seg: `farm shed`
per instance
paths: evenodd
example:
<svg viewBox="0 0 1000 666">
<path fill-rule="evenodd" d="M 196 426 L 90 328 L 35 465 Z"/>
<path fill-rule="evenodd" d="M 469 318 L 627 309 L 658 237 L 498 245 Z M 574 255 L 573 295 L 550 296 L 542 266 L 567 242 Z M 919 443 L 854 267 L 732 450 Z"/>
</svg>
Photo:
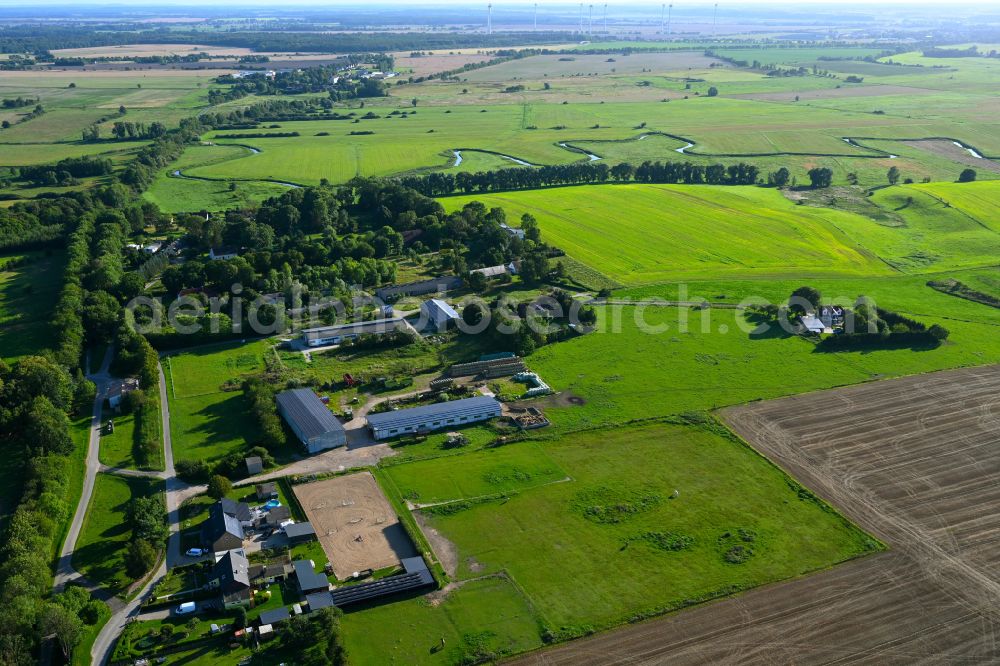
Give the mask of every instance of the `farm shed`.
<svg viewBox="0 0 1000 666">
<path fill-rule="evenodd" d="M 325 608 L 334 606 L 333 601 L 330 591 L 327 591 L 310 594 L 306 596 L 306 602 L 309 607 L 309 612 L 313 612 Z"/>
<path fill-rule="evenodd" d="M 291 546 L 316 540 L 317 536 L 313 526 L 308 522 L 303 522 L 285 526 L 285 533 Z"/>
<path fill-rule="evenodd" d="M 209 509 L 209 516 L 202 524 L 201 531 L 202 543 L 214 552 L 221 552 L 241 548 L 243 544 L 244 533 L 239 520 L 225 512 L 221 503 L 215 503 Z"/>
<path fill-rule="evenodd" d="M 323 575 L 315 572 L 313 562 L 309 560 L 298 560 L 293 563 L 293 566 L 300 590 L 303 595 L 308 595 L 317 592 L 325 591 L 329 590 L 329 580 Z"/>
<path fill-rule="evenodd" d="M 392 333 L 400 329 L 403 323 L 400 319 L 390 318 L 306 329 L 302 331 L 302 341 L 306 346 L 311 347 L 339 344 L 347 340 L 352 340 L 362 335 L 372 335 L 379 336 Z"/>
<path fill-rule="evenodd" d="M 276 397 L 278 410 L 295 434 L 310 453 L 316 453 L 320 451 L 346 445 L 346 432 L 340 422 L 311 389 L 300 388 L 281 392 Z"/>
<path fill-rule="evenodd" d="M 250 476 L 261 473 L 263 470 L 263 460 L 258 456 L 251 456 L 246 458 L 245 457 L 245 462 L 247 473 Z"/>
<path fill-rule="evenodd" d="M 392 300 L 401 296 L 416 296 L 435 293 L 441 293 L 456 289 L 462 286 L 463 282 L 461 278 L 453 276 L 444 276 L 405 284 L 385 287 L 376 290 L 376 297 L 384 301 Z"/>
<path fill-rule="evenodd" d="M 456 321 L 460 318 L 458 314 L 453 307 L 443 300 L 439 299 L 431 299 L 421 304 L 420 308 L 422 316 L 427 320 L 428 324 L 440 331 L 445 330 L 450 323 Z"/>
<path fill-rule="evenodd" d="M 255 490 L 256 496 L 259 501 L 266 501 L 272 499 L 277 499 L 278 495 L 276 483 L 272 482 L 267 482 L 255 485 Z"/>
<path fill-rule="evenodd" d="M 372 436 L 377 440 L 385 439 L 404 434 L 427 432 L 490 419 L 501 416 L 501 407 L 497 401 L 489 397 L 480 396 L 395 411 L 368 415 L 367 420 Z"/>
<path fill-rule="evenodd" d="M 391 576 L 362 584 L 339 587 L 331 593 L 333 603 L 339 607 L 376 598 L 433 585 L 435 582 L 422 557 L 404 558 L 401 562 L 404 569 L 404 574 Z"/>
<path fill-rule="evenodd" d="M 826 327 L 822 321 L 813 314 L 806 314 L 801 317 L 800 323 L 805 332 L 812 334 L 822 334 L 826 329 Z"/>
<path fill-rule="evenodd" d="M 261 626 L 268 625 L 273 625 L 290 619 L 290 615 L 289 610 L 285 607 L 281 607 L 274 609 L 265 611 L 260 614 L 259 621 Z"/>
</svg>

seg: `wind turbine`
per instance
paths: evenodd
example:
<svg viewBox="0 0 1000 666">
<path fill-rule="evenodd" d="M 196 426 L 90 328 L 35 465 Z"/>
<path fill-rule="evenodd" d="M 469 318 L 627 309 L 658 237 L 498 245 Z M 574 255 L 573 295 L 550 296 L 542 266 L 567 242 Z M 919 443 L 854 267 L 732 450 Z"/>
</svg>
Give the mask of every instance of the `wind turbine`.
<svg viewBox="0 0 1000 666">
<path fill-rule="evenodd" d="M 661 4 L 661 15 L 660 33 L 661 35 L 664 31 L 664 18 L 665 4 Z"/>
<path fill-rule="evenodd" d="M 666 34 L 669 36 L 671 32 L 671 22 L 672 6 L 672 2 L 668 7 L 667 19 L 666 30 Z"/>
<path fill-rule="evenodd" d="M 536 32 L 537 30 L 537 15 L 538 5 L 536 2 L 534 5 L 534 25 L 533 27 Z"/>
<path fill-rule="evenodd" d="M 588 28 L 588 32 L 589 36 L 593 37 L 593 4 L 589 4 Z"/>
<path fill-rule="evenodd" d="M 717 18 L 718 3 L 715 3 L 714 8 L 713 17 L 713 21 L 712 34 L 713 40 L 716 36 Z"/>
<path fill-rule="evenodd" d="M 607 34 L 608 33 L 607 18 L 607 5 L 605 2 L 604 7 L 604 14 L 603 19 L 604 29 L 604 33 Z"/>
<path fill-rule="evenodd" d="M 491 2 L 488 6 L 487 34 L 489 35 L 492 34 L 492 6 Z"/>
<path fill-rule="evenodd" d="M 582 1 L 579 6 L 579 25 L 578 30 L 579 34 L 583 34 L 583 8 L 584 6 Z"/>
</svg>

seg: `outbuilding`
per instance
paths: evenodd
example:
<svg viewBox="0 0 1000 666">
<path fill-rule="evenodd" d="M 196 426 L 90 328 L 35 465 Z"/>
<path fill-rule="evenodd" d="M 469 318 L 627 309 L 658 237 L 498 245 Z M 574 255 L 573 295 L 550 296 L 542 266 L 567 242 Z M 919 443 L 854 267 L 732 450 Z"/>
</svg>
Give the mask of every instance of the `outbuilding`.
<svg viewBox="0 0 1000 666">
<path fill-rule="evenodd" d="M 453 322 L 457 321 L 460 317 L 454 308 L 445 301 L 441 299 L 430 299 L 421 304 L 420 308 L 422 316 L 427 322 L 429 326 L 443 332 Z"/>
<path fill-rule="evenodd" d="M 450 401 L 412 408 L 376 414 L 368 414 L 367 419 L 368 427 L 374 439 L 381 440 L 407 434 L 424 433 L 487 420 L 501 416 L 501 404 L 491 397 L 479 396 L 476 397 Z"/>
<path fill-rule="evenodd" d="M 316 540 L 317 536 L 314 527 L 308 522 L 296 523 L 286 526 L 284 530 L 290 545 L 295 545 Z"/>
<path fill-rule="evenodd" d="M 347 441 L 346 432 L 342 424 L 312 390 L 307 388 L 285 390 L 277 395 L 277 406 L 280 413 L 309 453 L 316 453 L 320 451 L 346 445 Z"/>
</svg>

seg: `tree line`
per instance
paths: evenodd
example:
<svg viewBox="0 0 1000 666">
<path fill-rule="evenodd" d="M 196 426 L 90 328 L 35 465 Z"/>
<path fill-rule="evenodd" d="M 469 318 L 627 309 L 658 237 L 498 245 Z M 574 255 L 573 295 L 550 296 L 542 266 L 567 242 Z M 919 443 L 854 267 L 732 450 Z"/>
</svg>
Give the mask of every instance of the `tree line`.
<svg viewBox="0 0 1000 666">
<path fill-rule="evenodd" d="M 621 163 L 611 166 L 603 162 L 591 162 L 502 169 L 493 171 L 448 173 L 438 172 L 417 176 L 405 176 L 398 179 L 399 183 L 429 197 L 446 195 L 459 192 L 468 194 L 582 184 L 595 184 L 613 182 L 732 185 L 751 185 L 761 183 L 761 168 L 749 163 L 702 165 L 685 162 L 646 161 L 637 166 L 627 163 Z M 768 183 L 783 187 L 788 181 L 788 169 L 780 169 L 770 175 Z"/>
</svg>

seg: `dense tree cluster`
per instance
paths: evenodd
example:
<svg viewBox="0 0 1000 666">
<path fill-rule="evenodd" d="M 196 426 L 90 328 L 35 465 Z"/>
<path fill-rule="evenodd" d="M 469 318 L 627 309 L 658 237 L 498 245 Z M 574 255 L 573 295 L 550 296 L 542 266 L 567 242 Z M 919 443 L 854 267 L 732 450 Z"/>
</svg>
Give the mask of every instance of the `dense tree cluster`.
<svg viewBox="0 0 1000 666">
<path fill-rule="evenodd" d="M 32 185 L 42 187 L 73 185 L 77 183 L 75 179 L 107 175 L 113 173 L 113 165 L 110 159 L 84 156 L 77 158 L 66 158 L 53 165 L 22 166 L 18 170 L 20 180 L 26 181 Z"/>
<path fill-rule="evenodd" d="M 55 633 L 65 653 L 69 653 L 78 640 L 84 617 L 95 623 L 98 615 L 85 592 L 69 590 L 65 594 L 49 597 L 51 586 L 50 556 L 56 549 L 62 525 L 72 511 L 68 497 L 67 456 L 73 449 L 68 416 L 77 400 L 77 391 L 89 388 L 74 381 L 64 368 L 44 357 L 25 357 L 13 365 L 0 362 L 0 443 L 8 465 L 16 466 L 20 472 L 9 477 L 22 484 L 20 500 L 9 521 L 0 549 L 0 662 L 17 666 L 38 663 L 34 655 L 40 636 Z"/>
</svg>

